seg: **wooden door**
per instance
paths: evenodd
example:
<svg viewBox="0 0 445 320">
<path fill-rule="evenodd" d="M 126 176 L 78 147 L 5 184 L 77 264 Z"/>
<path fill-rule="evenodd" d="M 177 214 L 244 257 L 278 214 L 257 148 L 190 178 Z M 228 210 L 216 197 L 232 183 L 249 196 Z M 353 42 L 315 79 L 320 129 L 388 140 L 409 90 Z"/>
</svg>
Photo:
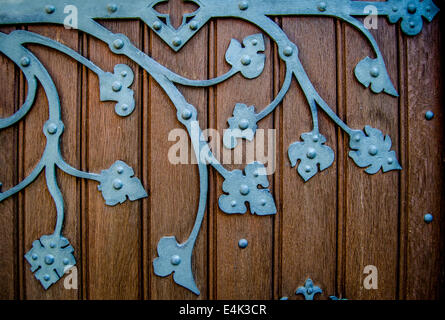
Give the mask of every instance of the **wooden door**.
<svg viewBox="0 0 445 320">
<path fill-rule="evenodd" d="M 24 255 L 41 235 L 51 234 L 55 221 L 56 211 L 43 173 L 29 187 L 0 203 L 0 298 L 5 299 L 278 299 L 285 296 L 291 299 L 304 299 L 296 291 L 309 277 L 323 292 L 314 299 L 328 299 L 333 296 L 351 299 L 437 299 L 444 296 L 444 197 L 444 133 L 441 23 L 445 20 L 439 14 L 430 24 L 425 21 L 422 32 L 414 37 L 405 36 L 397 24 L 391 24 L 383 17 L 378 19 L 379 28 L 371 31 L 380 46 L 392 82 L 400 95 L 396 98 L 384 93 L 376 94 L 365 88 L 354 78 L 353 67 L 372 51 L 365 38 L 345 22 L 329 17 L 276 16 L 272 18 L 299 48 L 299 58 L 315 88 L 339 117 L 355 129 L 369 125 L 391 136 L 402 170 L 368 175 L 349 158 L 348 137 L 321 111 L 320 129 L 335 153 L 334 164 L 305 183 L 287 159 L 288 146 L 311 129 L 310 111 L 303 92 L 294 79 L 283 101 L 274 112 L 257 125 L 262 129 L 275 129 L 276 169 L 268 178 L 277 209 L 277 215 L 226 214 L 217 206 L 224 180 L 213 168 L 209 168 L 209 189 L 204 219 L 193 254 L 192 268 L 200 296 L 176 284 L 171 276 L 163 278 L 154 275 L 152 262 L 157 256 L 156 246 L 162 237 L 174 234 L 179 243 L 186 239 L 194 225 L 200 186 L 198 167 L 192 164 L 171 164 L 167 156 L 179 137 L 168 138 L 172 131 L 182 127 L 172 103 L 156 81 L 131 59 L 112 53 L 107 44 L 81 31 L 64 29 L 61 25 L 38 24 L 1 25 L 0 32 L 7 34 L 15 30 L 27 30 L 55 40 L 74 50 L 109 73 L 117 63 L 127 64 L 134 72 L 135 111 L 124 119 L 114 113 L 115 102 L 100 102 L 99 79 L 88 68 L 60 52 L 38 45 L 27 45 L 49 72 L 59 92 L 65 129 L 61 141 L 61 154 L 72 166 L 88 172 L 100 172 L 119 159 L 130 165 L 148 193 L 148 197 L 111 207 L 105 204 L 96 183 L 57 172 L 65 204 L 64 235 L 75 249 L 78 289 L 65 289 L 63 279 L 45 290 L 35 278 Z M 126 35 L 135 46 L 161 64 L 179 74 L 192 79 L 208 79 L 222 75 L 231 69 L 224 56 L 232 38 L 241 41 L 251 34 L 264 34 L 266 61 L 260 77 L 249 80 L 238 74 L 219 85 L 207 88 L 178 87 L 188 102 L 197 108 L 201 128 L 215 128 L 220 134 L 220 143 L 236 102 L 259 108 L 270 103 L 278 93 L 285 76 L 285 65 L 279 58 L 277 45 L 261 30 L 248 22 L 232 18 L 209 21 L 177 54 L 141 20 L 100 20 L 103 26 L 114 33 Z M 34 104 L 28 115 L 17 124 L 0 131 L 0 180 L 5 191 L 28 176 L 42 156 L 46 142 L 42 129 L 48 117 L 47 97 L 40 86 Z M 1 58 L 0 114 L 3 118 L 12 115 L 25 102 L 28 85 L 22 71 L 3 54 Z M 366 266 L 375 266 L 378 271 L 378 289 L 365 289 Z M 178 5 L 168 9 L 174 17 L 188 9 Z M 253 143 L 243 140 L 235 150 L 240 152 Z M 227 164 L 227 170 L 244 169 L 244 164 Z M 247 238 L 248 246 L 241 250 L 237 242 Z M 433 111 L 434 117 L 428 121 L 425 117 L 426 111 Z M 424 216 L 432 213 L 433 221 L 426 224 Z"/>
</svg>

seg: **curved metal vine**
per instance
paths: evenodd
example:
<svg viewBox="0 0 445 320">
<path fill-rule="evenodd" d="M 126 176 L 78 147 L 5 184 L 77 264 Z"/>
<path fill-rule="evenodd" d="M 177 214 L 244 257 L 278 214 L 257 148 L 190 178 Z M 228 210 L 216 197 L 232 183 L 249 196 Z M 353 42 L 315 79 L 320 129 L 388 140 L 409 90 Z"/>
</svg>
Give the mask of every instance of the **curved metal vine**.
<svg viewBox="0 0 445 320">
<path fill-rule="evenodd" d="M 318 128 L 318 108 L 322 109 L 350 138 L 350 157 L 358 166 L 367 168 L 366 173 L 373 174 L 379 171 L 400 170 L 401 166 L 391 148 L 391 139 L 379 130 L 366 126 L 364 130 L 353 130 L 338 117 L 317 92 L 308 77 L 298 57 L 298 48 L 269 16 L 290 15 L 314 15 L 335 17 L 352 25 L 364 34 L 374 50 L 376 58 L 365 57 L 354 69 L 358 81 L 376 93 L 385 92 L 393 96 L 397 94 L 386 69 L 383 57 L 375 40 L 367 28 L 352 16 L 368 15 L 364 7 L 374 5 L 379 15 L 386 16 L 392 24 L 400 20 L 403 33 L 414 35 L 421 31 L 424 18 L 431 21 L 439 10 L 431 0 L 391 0 L 380 2 L 341 0 L 291 0 L 285 1 L 255 0 L 190 0 L 199 6 L 199 10 L 184 16 L 182 25 L 175 30 L 165 15 L 159 13 L 153 8 L 160 2 L 169 0 L 99 0 L 93 1 L 73 0 L 68 3 L 77 9 L 78 29 L 107 43 L 112 53 L 125 55 L 146 70 L 163 89 L 174 104 L 178 119 L 188 131 L 198 162 L 200 182 L 200 195 L 195 224 L 189 237 L 182 245 L 173 237 L 163 237 L 157 245 L 158 256 L 153 263 L 155 275 L 164 277 L 173 273 L 175 282 L 196 294 L 200 293 L 193 276 L 191 264 L 193 249 L 204 217 L 208 186 L 207 165 L 211 165 L 225 180 L 219 202 L 220 209 L 229 214 L 246 212 L 249 203 L 250 212 L 259 215 L 276 214 L 276 209 L 273 197 L 267 188 L 268 181 L 263 164 L 257 162 L 247 165 L 244 171 L 239 170 L 229 171 L 216 159 L 208 144 L 200 139 L 201 135 L 196 108 L 187 102 L 175 85 L 203 87 L 214 86 L 240 73 L 247 79 L 257 78 L 263 71 L 266 57 L 263 34 L 247 36 L 242 43 L 233 38 L 226 53 L 226 60 L 233 68 L 224 75 L 210 80 L 191 80 L 172 72 L 135 47 L 125 35 L 113 33 L 96 22 L 98 18 L 113 19 L 138 18 L 143 21 L 176 52 L 212 18 L 234 17 L 245 20 L 257 26 L 277 44 L 280 58 L 286 65 L 285 80 L 276 98 L 258 113 L 255 106 L 247 106 L 241 102 L 236 105 L 224 138 L 225 148 L 235 148 L 238 139 L 253 139 L 259 122 L 278 106 L 288 91 L 293 77 L 298 81 L 306 97 L 312 114 L 313 130 L 302 134 L 302 142 L 295 142 L 289 147 L 288 154 L 292 166 L 298 166 L 298 172 L 305 181 L 333 164 L 334 154 Z M 105 101 L 116 101 L 115 112 L 122 117 L 130 115 L 135 107 L 133 92 L 130 88 L 134 77 L 132 69 L 125 65 L 116 65 L 113 73 L 103 71 L 91 62 L 71 49 L 55 41 L 29 31 L 15 31 L 8 34 L 0 33 L 0 51 L 20 67 L 28 83 L 28 95 L 23 105 L 14 115 L 0 120 L 0 129 L 8 127 L 23 119 L 33 105 L 38 81 L 43 86 L 49 101 L 49 118 L 43 129 L 48 142 L 41 159 L 31 174 L 16 186 L 0 194 L 0 201 L 12 196 L 32 183 L 41 172 L 45 171 L 47 185 L 57 209 L 57 221 L 54 233 L 34 241 L 32 249 L 25 255 L 36 277 L 45 289 L 60 279 L 68 268 L 76 263 L 68 240 L 62 236 L 64 211 L 63 198 L 56 179 L 56 168 L 76 177 L 97 181 L 107 205 L 115 205 L 129 199 L 133 201 L 148 196 L 130 166 L 120 160 L 99 174 L 84 172 L 74 168 L 64 161 L 59 149 L 63 125 L 58 94 L 51 77 L 41 63 L 24 45 L 31 43 L 49 47 L 64 53 L 96 73 L 100 81 L 100 100 Z M 64 4 L 40 0 L 26 2 L 10 0 L 0 2 L 0 25 L 38 23 L 65 24 Z"/>
</svg>

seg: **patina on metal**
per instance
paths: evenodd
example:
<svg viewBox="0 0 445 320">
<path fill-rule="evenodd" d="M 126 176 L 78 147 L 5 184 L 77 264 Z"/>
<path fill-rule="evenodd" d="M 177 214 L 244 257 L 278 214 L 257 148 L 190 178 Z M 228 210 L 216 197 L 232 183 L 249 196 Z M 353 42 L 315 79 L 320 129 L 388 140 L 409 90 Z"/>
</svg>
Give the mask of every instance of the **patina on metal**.
<svg viewBox="0 0 445 320">
<path fill-rule="evenodd" d="M 41 23 L 66 24 L 66 7 L 76 8 L 78 21 L 76 28 L 108 44 L 111 52 L 128 57 L 146 70 L 163 89 L 175 106 L 178 120 L 188 131 L 198 163 L 200 182 L 200 195 L 195 224 L 189 238 L 183 243 L 178 243 L 175 237 L 163 237 L 157 245 L 158 256 L 153 262 L 155 275 L 166 276 L 173 274 L 175 282 L 199 295 L 192 271 L 191 262 L 193 250 L 204 217 L 208 187 L 208 164 L 226 179 L 218 204 L 225 213 L 245 213 L 249 204 L 250 212 L 259 215 L 273 214 L 277 212 L 273 197 L 267 188 L 268 180 L 262 163 L 251 163 L 243 170 L 229 171 L 216 159 L 207 142 L 203 140 L 196 107 L 188 103 L 176 86 L 208 87 L 216 85 L 239 73 L 247 79 L 258 77 L 263 71 L 266 60 L 264 34 L 277 44 L 279 56 L 286 66 L 285 80 L 280 91 L 271 103 L 263 108 L 240 102 L 235 106 L 224 140 L 225 148 L 235 148 L 238 139 L 253 140 L 258 123 L 278 106 L 288 91 L 293 77 L 297 80 L 307 99 L 313 119 L 313 131 L 302 134 L 302 141 L 295 142 L 289 147 L 288 154 L 292 166 L 298 166 L 299 175 L 306 181 L 333 164 L 334 154 L 319 130 L 318 109 L 323 110 L 350 138 L 350 158 L 370 174 L 402 169 L 391 146 L 391 139 L 379 130 L 366 126 L 364 130 L 352 129 L 338 117 L 318 93 L 310 81 L 298 56 L 298 48 L 269 16 L 295 16 L 304 15 L 333 17 L 351 24 L 367 38 L 375 54 L 375 58 L 365 57 L 355 68 L 355 76 L 360 83 L 376 93 L 384 92 L 393 96 L 398 96 L 386 68 L 382 54 L 373 36 L 355 16 L 367 16 L 369 12 L 366 8 L 371 5 L 376 7 L 378 15 L 387 17 L 392 24 L 401 20 L 401 30 L 408 35 L 417 35 L 423 28 L 423 19 L 431 21 L 439 10 L 431 0 L 389 0 L 381 2 L 342 0 L 241 0 L 188 0 L 199 6 L 197 10 L 184 16 L 181 26 L 176 29 L 171 25 L 169 17 L 154 10 L 157 4 L 169 0 L 94 0 L 46 1 L 0 0 L 0 25 Z M 73 176 L 97 181 L 107 205 L 115 205 L 128 199 L 135 200 L 148 195 L 130 167 L 120 160 L 99 174 L 84 172 L 74 168 L 64 161 L 60 153 L 60 138 L 64 127 L 61 118 L 61 108 L 57 90 L 50 75 L 41 63 L 24 45 L 32 43 L 48 47 L 70 56 L 98 75 L 100 84 L 100 100 L 105 101 L 116 101 L 115 112 L 122 117 L 130 115 L 136 106 L 131 88 L 134 76 L 131 68 L 125 65 L 116 65 L 112 73 L 104 71 L 73 50 L 55 41 L 34 33 L 20 30 L 8 34 L 0 33 L 0 51 L 18 65 L 28 82 L 28 95 L 23 105 L 14 115 L 0 120 L 0 130 L 14 125 L 28 113 L 34 102 L 38 81 L 43 86 L 49 101 L 49 118 L 43 129 L 47 140 L 47 146 L 39 163 L 29 176 L 16 186 L 0 194 L 0 201 L 12 196 L 32 183 L 41 172 L 45 171 L 47 185 L 57 207 L 57 222 L 54 234 L 37 239 L 26 257 L 45 289 L 62 277 L 67 267 L 75 264 L 73 249 L 62 235 L 64 209 L 62 196 L 56 180 L 56 170 L 60 169 Z M 141 51 L 124 34 L 115 34 L 98 23 L 94 19 L 123 19 L 136 18 L 142 20 L 175 51 L 179 51 L 211 18 L 237 17 L 255 25 L 265 33 L 234 40 L 227 44 L 226 61 L 232 67 L 229 72 L 217 78 L 205 80 L 190 80 L 169 70 Z"/>
</svg>

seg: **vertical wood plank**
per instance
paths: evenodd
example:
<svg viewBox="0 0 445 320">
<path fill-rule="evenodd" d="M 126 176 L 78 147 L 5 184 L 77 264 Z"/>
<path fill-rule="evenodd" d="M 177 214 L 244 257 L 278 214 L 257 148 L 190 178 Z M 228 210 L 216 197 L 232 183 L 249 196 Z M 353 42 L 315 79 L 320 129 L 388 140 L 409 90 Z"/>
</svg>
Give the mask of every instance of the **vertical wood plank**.
<svg viewBox="0 0 445 320">
<path fill-rule="evenodd" d="M 61 103 L 62 117 L 65 127 L 61 140 L 61 152 L 67 162 L 75 166 L 79 165 L 78 130 L 79 111 L 78 86 L 78 63 L 62 54 L 46 48 L 32 45 L 28 48 L 37 56 L 52 77 L 58 91 Z M 44 235 L 53 234 L 56 218 L 56 211 L 54 203 L 47 189 L 44 173 L 23 192 L 24 235 L 24 255 L 32 246 L 32 242 Z M 41 86 L 38 92 L 37 98 L 32 110 L 25 120 L 23 136 L 24 177 L 28 175 L 40 159 L 46 144 L 46 140 L 43 133 L 43 126 L 48 118 L 48 101 Z M 59 170 L 57 173 L 59 186 L 64 197 L 65 209 L 65 218 L 63 234 L 75 249 L 76 260 L 80 262 L 79 195 L 78 181 L 74 178 L 67 176 Z M 63 285 L 63 279 L 58 282 L 45 291 L 39 282 L 29 270 L 29 265 L 25 260 L 24 264 L 25 294 L 26 299 L 79 299 L 79 290 L 66 290 Z M 76 31 L 71 31 L 59 26 L 29 26 L 29 31 L 38 33 L 61 42 L 74 50 L 78 50 L 78 37 Z M 77 272 L 81 272 L 79 263 Z M 21 255 L 20 259 L 25 259 Z"/>
<path fill-rule="evenodd" d="M 158 256 L 156 250 L 158 242 L 162 237 L 174 235 L 179 243 L 185 242 L 194 225 L 199 199 L 199 181 L 198 168 L 196 164 L 173 164 L 169 161 L 168 154 L 170 148 L 180 140 L 168 141 L 169 133 L 176 128 L 183 131 L 183 137 L 188 137 L 185 129 L 177 119 L 176 110 L 168 97 L 156 82 L 151 77 L 148 92 L 148 115 L 149 127 L 148 140 L 143 143 L 149 151 L 146 158 L 148 179 L 150 180 L 150 200 L 149 234 L 145 237 L 150 239 L 150 245 L 148 253 L 149 262 L 150 298 L 155 299 L 206 299 L 208 295 L 208 289 L 207 211 L 195 247 L 192 260 L 192 268 L 196 283 L 201 293 L 198 297 L 191 292 L 174 283 L 172 276 L 161 278 L 153 273 L 152 260 Z M 155 34 L 151 33 L 151 45 L 150 52 L 156 61 L 179 74 L 192 79 L 208 79 L 208 27 L 204 27 L 176 54 Z M 208 127 L 207 110 L 207 90 L 184 87 L 179 87 L 186 100 L 197 109 L 199 125 L 204 130 Z M 187 138 L 189 159 L 194 158 L 189 138 Z"/>
<path fill-rule="evenodd" d="M 406 190 L 407 194 L 406 245 L 407 252 L 406 261 L 406 299 L 438 299 L 443 295 L 444 279 L 444 199 L 443 195 L 444 183 L 444 168 L 445 156 L 443 147 L 444 143 L 443 82 L 443 58 L 442 53 L 443 47 L 440 26 L 443 32 L 443 16 L 424 26 L 422 33 L 415 37 L 406 37 L 406 44 L 407 70 L 405 83 L 407 87 L 407 119 L 406 117 L 408 162 L 406 177 L 407 181 Z M 435 218 L 431 224 L 425 223 L 423 219 L 428 212 Z M 434 111 L 434 118 L 430 121 L 425 120 L 425 113 L 429 110 Z"/>
<path fill-rule="evenodd" d="M 86 243 L 88 264 L 87 279 L 88 284 L 87 295 L 88 299 L 137 299 L 141 297 L 141 236 L 140 201 L 132 202 L 128 200 L 124 203 L 113 207 L 107 206 L 95 182 L 88 182 L 88 206 Z M 87 170 L 93 172 L 99 172 L 110 167 L 115 161 L 122 160 L 134 169 L 136 178 L 141 176 L 141 165 L 140 161 L 141 143 L 140 121 L 141 117 L 141 103 L 139 98 L 140 82 L 140 74 L 138 65 L 123 56 L 119 56 L 111 53 L 107 44 L 90 37 L 88 50 L 90 59 L 105 71 L 113 72 L 115 65 L 121 63 L 128 64 L 134 73 L 135 79 L 131 88 L 135 93 L 136 108 L 130 116 L 122 118 L 115 113 L 114 108 L 116 102 L 100 102 L 99 93 L 99 80 L 95 74 L 88 72 L 87 128 Z M 136 21 L 103 22 L 104 26 L 113 32 L 125 34 L 135 45 L 140 47 L 141 37 L 140 23 Z"/>
<path fill-rule="evenodd" d="M 0 245 L 0 255 L 2 258 L 0 262 L 0 300 L 11 299 L 16 299 L 19 297 L 17 252 L 18 246 L 18 222 L 17 197 L 12 197 L 0 203 Z M 18 182 L 18 124 L 11 127 L 0 131 L 0 144 L 3 150 L 0 154 L 0 162 L 1 170 L 0 174 L 1 190 L 5 191 L 15 186 Z M 19 94 L 20 90 L 19 79 L 19 70 L 12 61 L 2 54 L 0 57 L 1 73 L 0 100 L 0 118 L 5 118 L 10 116 L 20 108 L 19 102 Z M 5 33 L 9 33 L 15 30 L 15 28 L 9 27 L 1 27 L 0 32 Z"/>
<path fill-rule="evenodd" d="M 218 209 L 215 216 L 216 224 L 216 253 L 217 257 L 215 279 L 216 292 L 215 299 L 271 299 L 273 295 L 272 275 L 273 261 L 273 217 L 252 215 L 249 211 L 242 215 L 228 215 Z M 222 138 L 223 129 L 228 129 L 227 121 L 232 115 L 236 103 L 243 103 L 249 106 L 254 105 L 257 113 L 271 102 L 273 98 L 273 57 L 270 40 L 265 36 L 266 50 L 266 66 L 261 76 L 253 80 L 246 79 L 239 74 L 215 88 L 216 94 L 215 109 L 217 128 Z M 228 71 L 230 66 L 225 61 L 225 53 L 233 37 L 241 42 L 246 36 L 258 33 L 261 31 L 246 22 L 232 19 L 217 20 L 216 34 L 217 58 L 216 64 L 218 76 Z M 259 129 L 273 128 L 273 118 L 270 116 L 257 124 Z M 222 193 L 222 184 L 224 179 L 218 175 L 217 180 L 216 194 L 218 198 Z M 242 238 L 248 239 L 249 244 L 245 249 L 238 248 L 238 241 Z M 226 164 L 225 167 L 230 170 L 237 169 L 244 169 L 246 165 L 245 160 L 243 165 L 236 165 Z M 235 148 L 244 150 L 246 144 L 244 140 Z M 270 183 L 269 189 L 273 192 L 274 184 Z M 265 153 L 274 151 L 265 149 Z M 271 176 L 268 181 L 273 183 Z M 267 143 L 267 133 L 265 141 Z"/>
<path fill-rule="evenodd" d="M 283 156 L 282 196 L 283 202 L 282 222 L 283 228 L 282 251 L 283 255 L 282 278 L 282 294 L 297 299 L 304 299 L 302 295 L 295 296 L 296 287 L 303 286 L 307 278 L 311 278 L 324 292 L 317 298 L 326 298 L 335 293 L 336 261 L 337 177 L 336 162 L 329 168 L 305 182 L 299 175 L 296 168 L 292 168 L 287 155 L 287 150 L 292 142 L 301 141 L 300 134 L 312 131 L 312 123 L 309 107 L 303 92 L 295 81 L 283 103 L 283 149 L 279 151 Z M 309 17 L 300 19 L 288 18 L 283 18 L 283 29 L 292 41 L 296 43 L 299 48 L 299 57 L 305 69 L 315 88 L 331 107 L 336 112 L 336 96 L 337 92 L 336 77 L 336 33 L 334 20 Z M 320 110 L 320 131 L 327 139 L 326 145 L 332 148 L 337 158 L 337 144 L 336 129 L 333 123 Z"/>
<path fill-rule="evenodd" d="M 397 267 L 399 200 L 399 172 L 378 173 L 374 175 L 367 175 L 363 169 L 357 167 L 352 160 L 348 157 L 346 171 L 346 238 L 346 267 L 345 292 L 346 298 L 355 299 L 395 299 L 397 287 Z M 399 145 L 399 130 L 398 99 L 383 93 L 377 95 L 366 89 L 356 80 L 352 71 L 359 61 L 370 54 L 370 48 L 365 42 L 365 38 L 351 27 L 347 25 L 345 32 L 346 90 L 346 119 L 349 126 L 356 129 L 363 129 L 365 125 L 369 125 L 380 130 L 392 138 L 392 148 L 397 154 L 400 160 Z M 398 83 L 396 27 L 388 24 L 386 20 L 379 18 L 379 28 L 374 34 L 381 50 L 390 76 L 396 88 Z M 363 272 L 366 265 L 375 265 L 378 270 L 378 290 L 368 290 L 364 288 L 363 283 L 365 276 Z"/>
</svg>

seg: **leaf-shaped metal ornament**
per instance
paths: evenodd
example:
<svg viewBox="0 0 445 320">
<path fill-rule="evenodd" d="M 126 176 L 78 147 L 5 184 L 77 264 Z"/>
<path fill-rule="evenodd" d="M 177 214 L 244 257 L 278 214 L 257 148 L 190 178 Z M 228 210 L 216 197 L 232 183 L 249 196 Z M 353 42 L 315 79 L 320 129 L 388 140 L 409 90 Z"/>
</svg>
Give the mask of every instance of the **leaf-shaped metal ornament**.
<svg viewBox="0 0 445 320">
<path fill-rule="evenodd" d="M 148 196 L 143 186 L 138 178 L 134 177 L 134 170 L 123 161 L 116 161 L 110 168 L 101 172 L 99 180 L 102 183 L 98 186 L 98 190 L 101 191 L 107 205 L 112 206 L 126 201 L 128 196 L 131 202 Z"/>
<path fill-rule="evenodd" d="M 237 39 L 232 39 L 230 45 L 225 54 L 226 60 L 234 69 L 240 71 L 245 78 L 252 79 L 258 77 L 264 69 L 266 56 L 259 53 L 265 50 L 264 38 L 263 38 L 262 34 L 257 34 L 246 37 L 243 41 L 244 48 Z"/>
<path fill-rule="evenodd" d="M 100 76 L 100 97 L 101 101 L 115 101 L 119 102 L 115 106 L 115 112 L 122 117 L 130 115 L 133 111 L 135 107 L 134 92 L 128 88 L 132 85 L 134 78 L 134 74 L 131 68 L 124 64 L 117 64 L 114 69 L 114 73 L 105 73 Z"/>
<path fill-rule="evenodd" d="M 173 278 L 176 283 L 199 295 L 200 291 L 196 285 L 193 274 L 191 264 L 191 259 L 193 247 L 188 241 L 184 244 L 180 244 L 177 242 L 175 237 L 164 237 L 160 239 L 157 247 L 158 257 L 153 261 L 154 273 L 159 276 L 165 277 L 174 272 Z"/>
<path fill-rule="evenodd" d="M 244 214 L 247 210 L 245 203 L 248 202 L 250 207 L 251 214 L 264 215 L 276 214 L 277 211 L 273 197 L 268 189 L 261 189 L 257 187 L 260 185 L 265 188 L 269 186 L 269 182 L 267 178 L 265 166 L 257 161 L 246 166 L 244 174 L 241 170 L 235 170 L 230 172 L 223 184 L 223 191 L 229 194 L 227 195 L 221 195 L 219 199 L 219 207 L 226 213 L 232 214 L 237 213 Z"/>
<path fill-rule="evenodd" d="M 40 238 L 40 240 L 34 240 L 32 249 L 25 254 L 25 257 L 31 266 L 31 271 L 36 273 L 33 274 L 40 282 L 45 289 L 46 289 L 59 280 L 70 268 L 76 264 L 76 261 L 73 255 L 74 250 L 67 239 L 62 236 L 54 234 L 52 235 L 45 235 Z"/>
<path fill-rule="evenodd" d="M 326 139 L 324 136 L 317 132 L 310 132 L 301 134 L 302 142 L 296 142 L 291 145 L 288 150 L 288 154 L 292 167 L 296 166 L 299 159 L 300 163 L 298 166 L 298 172 L 303 179 L 307 181 L 315 175 L 319 170 L 322 171 L 331 166 L 334 160 L 335 156 L 333 151 L 330 147 L 325 145 Z"/>
<path fill-rule="evenodd" d="M 322 289 L 317 286 L 314 286 L 313 281 L 309 278 L 308 278 L 305 283 L 304 286 L 300 287 L 296 290 L 296 295 L 300 294 L 304 296 L 305 300 L 314 300 L 314 296 L 317 294 L 321 294 L 323 293 Z"/>
<path fill-rule="evenodd" d="M 371 59 L 370 57 L 366 57 L 366 58 L 359 62 L 355 69 L 355 74 L 357 79 L 361 83 L 366 87 L 370 86 L 372 91 L 375 93 L 379 93 L 383 91 L 389 94 L 394 96 L 398 96 L 398 94 L 392 83 L 390 78 L 387 72 L 386 67 L 383 61 L 378 59 Z"/>
<path fill-rule="evenodd" d="M 368 167 L 365 171 L 369 174 L 376 174 L 382 167 L 383 173 L 392 170 L 400 170 L 402 169 L 396 157 L 396 153 L 391 150 L 392 143 L 391 139 L 388 135 L 384 136 L 380 130 L 367 126 L 364 129 L 365 132 L 357 130 L 353 131 L 350 137 L 350 148 L 354 150 L 349 152 L 349 155 L 359 167 Z"/>
<path fill-rule="evenodd" d="M 237 139 L 240 138 L 246 139 L 252 141 L 256 132 L 257 128 L 257 120 L 254 106 L 247 107 L 247 105 L 238 103 L 235 107 L 233 113 L 233 117 L 229 118 L 228 122 L 229 124 L 229 129 L 225 130 L 224 135 L 223 141 L 224 145 L 227 149 L 232 149 L 236 147 L 238 143 Z"/>
</svg>

